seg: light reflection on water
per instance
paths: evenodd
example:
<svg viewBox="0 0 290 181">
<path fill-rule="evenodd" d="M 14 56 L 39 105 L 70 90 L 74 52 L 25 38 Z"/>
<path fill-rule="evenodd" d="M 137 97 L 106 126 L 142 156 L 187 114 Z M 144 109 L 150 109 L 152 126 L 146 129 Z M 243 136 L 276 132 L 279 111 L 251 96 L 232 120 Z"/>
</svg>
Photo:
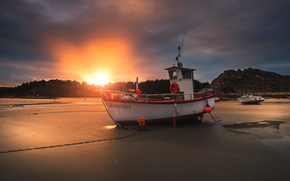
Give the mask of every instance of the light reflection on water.
<svg viewBox="0 0 290 181">
<path fill-rule="evenodd" d="M 117 125 L 108 125 L 103 128 L 107 129 L 113 129 L 117 127 Z"/>
</svg>

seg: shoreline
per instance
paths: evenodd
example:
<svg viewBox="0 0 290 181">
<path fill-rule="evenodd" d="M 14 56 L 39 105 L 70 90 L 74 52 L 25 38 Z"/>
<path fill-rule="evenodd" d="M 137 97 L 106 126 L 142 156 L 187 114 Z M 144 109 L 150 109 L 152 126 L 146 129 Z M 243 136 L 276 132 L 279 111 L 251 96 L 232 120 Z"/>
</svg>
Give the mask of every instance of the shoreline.
<svg viewBox="0 0 290 181">
<path fill-rule="evenodd" d="M 253 95 L 256 96 L 261 96 L 265 98 L 266 100 L 266 98 L 271 99 L 271 98 L 280 99 L 290 99 L 290 92 L 260 92 L 256 93 L 252 92 Z M 216 95 L 216 97 L 220 97 L 220 98 L 225 100 L 232 99 L 237 99 L 237 98 L 242 96 L 242 94 L 236 93 L 227 93 L 229 94 L 224 94 Z"/>
<path fill-rule="evenodd" d="M 61 97 L 57 97 L 59 96 L 53 97 L 33 96 L 15 97 L 0 97 L 0 99 L 37 99 L 51 99 L 68 98 L 101 98 L 101 96 L 93 96 L 89 95 L 91 96 L 79 96 Z M 252 93 L 254 95 L 261 96 L 265 98 L 290 99 L 290 92 L 249 92 Z M 229 99 L 241 97 L 244 94 L 236 93 L 226 93 L 224 94 L 216 94 L 216 97 L 224 98 L 225 99 Z M 196 93 L 198 93 L 197 91 Z"/>
</svg>

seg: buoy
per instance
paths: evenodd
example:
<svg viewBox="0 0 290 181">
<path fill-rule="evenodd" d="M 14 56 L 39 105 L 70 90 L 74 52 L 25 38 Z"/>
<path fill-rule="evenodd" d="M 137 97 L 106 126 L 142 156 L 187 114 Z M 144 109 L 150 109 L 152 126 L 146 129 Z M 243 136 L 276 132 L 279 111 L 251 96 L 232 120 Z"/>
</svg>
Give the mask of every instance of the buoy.
<svg viewBox="0 0 290 181">
<path fill-rule="evenodd" d="M 212 108 L 211 107 L 207 105 L 204 109 L 204 110 L 206 113 L 210 113 L 212 110 Z"/>
</svg>

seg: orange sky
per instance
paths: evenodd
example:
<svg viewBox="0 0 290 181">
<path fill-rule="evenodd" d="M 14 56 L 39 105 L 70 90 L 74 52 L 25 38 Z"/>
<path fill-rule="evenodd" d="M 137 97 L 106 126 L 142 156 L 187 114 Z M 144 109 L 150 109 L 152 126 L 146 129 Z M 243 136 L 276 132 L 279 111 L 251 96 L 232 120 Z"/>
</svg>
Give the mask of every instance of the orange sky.
<svg viewBox="0 0 290 181">
<path fill-rule="evenodd" d="M 131 45 L 128 41 L 122 38 L 113 37 L 109 39 L 95 40 L 91 40 L 84 43 L 78 45 L 65 41 L 59 41 L 50 42 L 50 45 L 52 53 L 56 59 L 56 64 L 59 71 L 63 73 L 63 76 L 70 77 L 70 79 L 78 80 L 80 81 L 91 82 L 94 78 L 96 74 L 107 74 L 109 81 L 115 82 L 120 81 L 127 81 L 129 80 L 134 81 L 135 77 L 128 77 L 133 75 L 137 75 L 138 69 L 137 65 L 138 59 L 131 56 L 133 55 Z"/>
</svg>

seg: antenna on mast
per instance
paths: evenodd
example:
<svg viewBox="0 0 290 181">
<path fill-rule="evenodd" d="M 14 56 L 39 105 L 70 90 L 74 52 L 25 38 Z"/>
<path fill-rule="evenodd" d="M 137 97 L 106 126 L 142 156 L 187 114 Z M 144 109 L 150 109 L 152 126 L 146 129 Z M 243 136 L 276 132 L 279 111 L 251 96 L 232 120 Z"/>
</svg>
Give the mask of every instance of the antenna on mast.
<svg viewBox="0 0 290 181">
<path fill-rule="evenodd" d="M 179 67 L 183 67 L 183 64 L 179 61 L 179 57 L 181 57 L 181 52 L 185 37 L 185 36 L 187 29 L 187 24 L 185 30 L 183 37 L 183 39 L 181 44 L 182 45 L 178 47 L 178 56 L 176 58 L 178 68 Z"/>
<path fill-rule="evenodd" d="M 184 41 L 187 29 L 187 24 L 184 32 L 184 34 L 183 39 L 181 45 L 181 50 L 184 42 Z"/>
</svg>

